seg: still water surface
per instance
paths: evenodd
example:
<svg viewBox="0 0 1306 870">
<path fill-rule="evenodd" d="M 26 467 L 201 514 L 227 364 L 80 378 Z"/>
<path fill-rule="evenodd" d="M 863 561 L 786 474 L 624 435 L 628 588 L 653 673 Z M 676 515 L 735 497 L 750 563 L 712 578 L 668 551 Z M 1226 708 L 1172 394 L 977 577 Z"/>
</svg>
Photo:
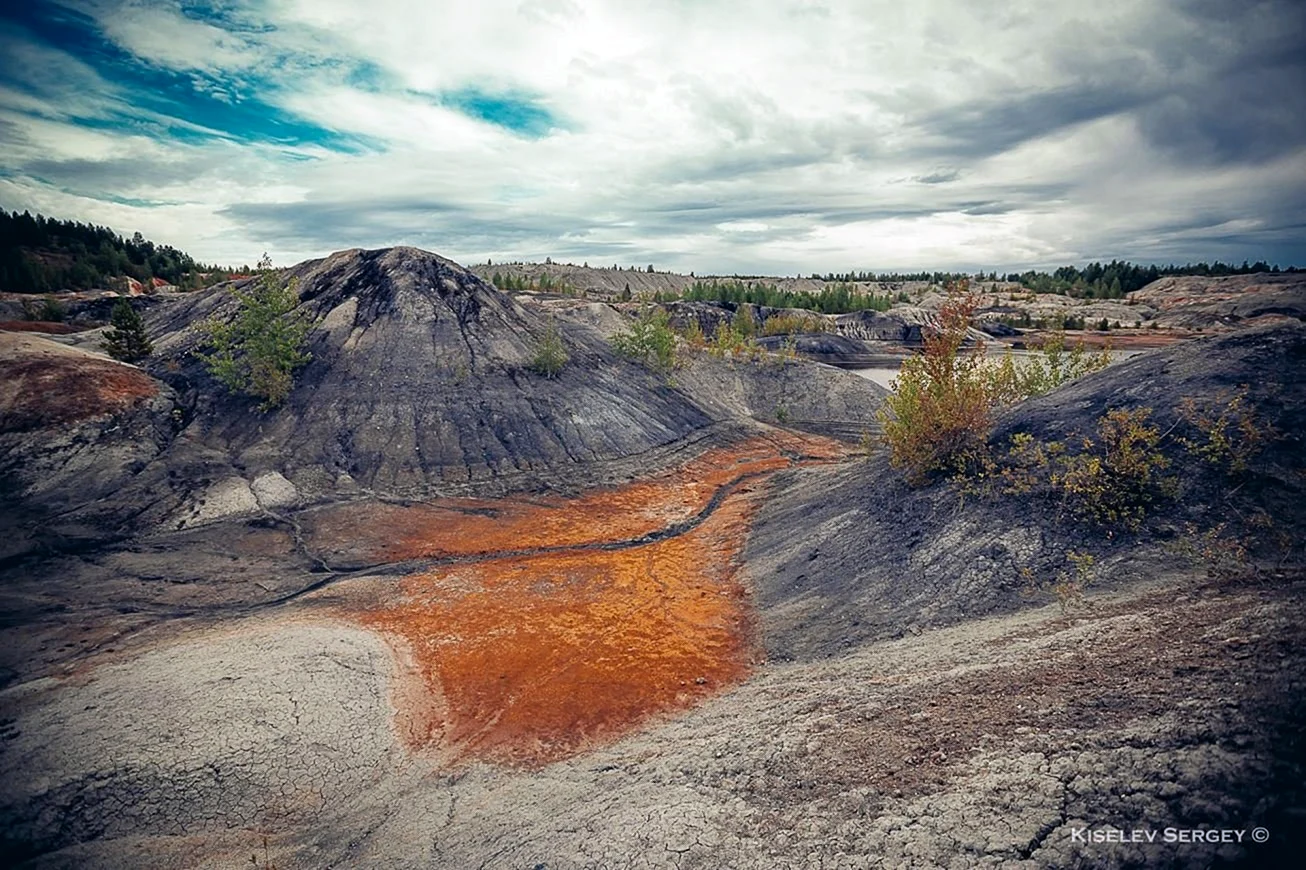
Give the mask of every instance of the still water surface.
<svg viewBox="0 0 1306 870">
<path fill-rule="evenodd" d="M 867 367 L 869 368 L 849 369 L 854 373 L 886 388 L 891 389 L 891 381 L 898 376 L 898 367 Z M 1111 350 L 1112 364 L 1146 351 L 1131 349 L 1129 350 Z M 1007 350 L 990 348 L 988 354 L 989 356 L 1000 357 Z M 1012 354 L 1017 357 L 1030 355 L 1029 351 L 1011 350 Z"/>
</svg>

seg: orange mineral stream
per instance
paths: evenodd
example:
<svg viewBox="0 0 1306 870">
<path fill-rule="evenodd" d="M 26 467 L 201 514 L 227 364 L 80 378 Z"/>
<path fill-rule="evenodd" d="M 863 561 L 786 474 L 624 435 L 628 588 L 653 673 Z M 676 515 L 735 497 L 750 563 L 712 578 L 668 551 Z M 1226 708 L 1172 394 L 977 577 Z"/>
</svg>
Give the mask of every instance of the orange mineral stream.
<svg viewBox="0 0 1306 870">
<path fill-rule="evenodd" d="M 843 446 L 823 439 L 786 434 L 710 451 L 672 473 L 568 500 L 477 502 L 469 514 L 470 500 L 390 509 L 385 520 L 399 531 L 391 544 L 377 548 L 393 559 L 456 555 L 457 562 L 401 579 L 397 596 L 361 615 L 363 623 L 394 638 L 422 684 L 397 691 L 404 734 L 411 743 L 454 762 L 470 758 L 531 767 L 562 759 L 619 736 L 656 714 L 679 710 L 744 678 L 752 660 L 751 608 L 737 576 L 738 559 L 760 488 L 770 473 L 795 464 L 832 460 L 844 454 Z M 680 524 L 664 538 L 642 544 L 631 540 Z M 724 486 L 724 497 L 706 514 L 714 493 Z"/>
</svg>

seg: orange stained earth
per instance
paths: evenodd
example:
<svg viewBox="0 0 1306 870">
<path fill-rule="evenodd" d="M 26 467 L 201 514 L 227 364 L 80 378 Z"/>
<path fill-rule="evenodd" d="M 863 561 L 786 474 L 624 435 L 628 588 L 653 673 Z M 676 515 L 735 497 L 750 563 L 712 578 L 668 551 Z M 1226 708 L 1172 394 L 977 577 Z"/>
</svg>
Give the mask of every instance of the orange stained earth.
<svg viewBox="0 0 1306 870">
<path fill-rule="evenodd" d="M 415 559 L 500 554 L 533 549 L 581 546 L 648 535 L 692 518 L 705 508 L 719 488 L 738 479 L 784 468 L 799 456 L 809 460 L 833 460 L 845 454 L 845 446 L 820 437 L 778 431 L 766 437 L 753 438 L 729 447 L 712 449 L 674 471 L 620 487 L 602 488 L 570 500 L 559 497 L 486 499 L 449 499 L 434 503 L 403 505 L 367 503 L 329 509 L 305 519 L 309 543 L 325 551 L 333 541 L 347 541 L 377 563 Z"/>
<path fill-rule="evenodd" d="M 0 360 L 0 432 L 19 432 L 84 420 L 121 411 L 157 394 L 158 390 L 151 378 L 134 368 L 104 360 L 55 356 L 37 356 L 24 358 Z"/>
<path fill-rule="evenodd" d="M 474 557 L 403 578 L 393 600 L 361 615 L 362 622 L 399 640 L 421 685 L 396 692 L 405 739 L 452 761 L 475 759 L 531 767 L 567 758 L 620 735 L 657 714 L 680 710 L 744 678 L 753 658 L 751 606 L 737 576 L 739 553 L 766 474 L 795 463 L 833 459 L 845 448 L 822 439 L 782 436 L 709 452 L 672 475 L 592 493 L 567 502 L 515 506 L 501 517 L 502 528 L 481 515 L 447 513 L 429 550 L 414 536 L 405 540 L 410 552 L 445 552 L 465 535 L 468 549 L 480 550 L 505 542 L 515 554 Z M 717 487 L 734 485 L 698 524 L 650 543 L 630 543 L 630 537 L 654 530 L 657 517 L 676 519 L 707 505 Z M 546 551 L 524 554 L 527 542 Z M 558 550 L 559 541 L 583 546 Z"/>
<path fill-rule="evenodd" d="M 21 332 L 37 332 L 49 334 L 70 334 L 80 330 L 65 323 L 48 321 L 19 321 L 9 320 L 0 322 L 0 331 Z"/>
</svg>

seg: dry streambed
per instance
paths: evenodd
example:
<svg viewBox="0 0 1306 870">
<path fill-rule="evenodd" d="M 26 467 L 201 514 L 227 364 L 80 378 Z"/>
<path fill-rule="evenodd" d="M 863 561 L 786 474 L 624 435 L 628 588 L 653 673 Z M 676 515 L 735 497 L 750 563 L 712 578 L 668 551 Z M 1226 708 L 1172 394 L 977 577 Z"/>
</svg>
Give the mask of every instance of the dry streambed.
<svg viewBox="0 0 1306 870">
<path fill-rule="evenodd" d="M 1153 588 L 1095 597 L 1068 617 L 1049 607 L 857 646 L 825 660 L 761 665 L 742 544 L 769 476 L 793 466 L 837 461 L 843 449 L 819 439 L 777 434 L 717 450 L 662 476 L 576 496 L 409 504 L 352 503 L 301 516 L 301 541 L 322 563 L 367 565 L 239 621 L 188 630 L 88 664 L 68 678 L 29 681 L 4 691 L 0 742 L 1 813 L 10 858 L 33 856 L 37 867 L 241 866 L 253 852 L 285 869 L 331 866 L 448 867 L 881 867 L 1192 866 L 1242 858 L 1264 867 L 1286 853 L 1302 802 L 1299 743 L 1306 617 L 1301 583 L 1219 586 L 1178 575 Z M 1277 839 L 1259 850 L 1224 844 L 1084 844 L 1072 832 L 1088 828 L 1245 827 L 1265 823 Z"/>
<path fill-rule="evenodd" d="M 681 709 L 745 676 L 753 656 L 751 604 L 736 577 L 740 552 L 759 488 L 771 473 L 795 464 L 828 461 L 843 453 L 838 444 L 811 437 L 778 435 L 708 452 L 674 473 L 569 499 L 472 501 L 387 508 L 380 519 L 360 516 L 359 507 L 330 511 L 308 523 L 307 542 L 337 540 L 351 527 L 356 546 L 370 539 L 374 556 L 390 560 L 427 560 L 431 566 L 394 582 L 354 579 L 339 614 L 383 633 L 403 651 L 408 680 L 421 681 L 400 691 L 401 730 L 409 744 L 454 760 L 472 757 L 531 766 L 562 759 L 620 734 L 657 713 Z"/>
<path fill-rule="evenodd" d="M 0 771 L 10 784 L 4 795 L 7 837 L 15 854 L 129 836 L 224 836 L 234 829 L 283 831 L 338 815 L 342 804 L 366 804 L 371 789 L 403 770 L 460 769 L 479 759 L 530 769 L 592 749 L 663 713 L 683 710 L 745 677 L 753 660 L 751 604 L 738 577 L 739 555 L 759 489 L 777 469 L 838 459 L 845 449 L 825 439 L 778 433 L 709 452 L 672 473 L 575 497 L 389 505 L 360 503 L 322 511 L 304 523 L 304 542 L 326 562 L 344 550 L 401 573 L 356 573 L 228 627 L 179 629 L 180 635 L 132 656 L 87 662 L 72 678 L 28 681 L 4 692 L 7 720 Z"/>
</svg>

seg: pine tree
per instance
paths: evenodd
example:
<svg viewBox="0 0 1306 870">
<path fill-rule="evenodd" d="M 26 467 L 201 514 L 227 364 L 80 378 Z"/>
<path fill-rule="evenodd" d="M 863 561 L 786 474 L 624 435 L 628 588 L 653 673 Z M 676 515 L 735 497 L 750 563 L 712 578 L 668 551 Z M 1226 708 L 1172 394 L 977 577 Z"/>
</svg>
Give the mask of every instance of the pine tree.
<svg viewBox="0 0 1306 870">
<path fill-rule="evenodd" d="M 305 348 L 308 334 L 315 324 L 296 308 L 300 302 L 295 280 L 283 284 L 276 272 L 272 271 L 266 254 L 259 267 L 267 267 L 249 289 L 232 291 L 239 304 L 235 319 L 229 322 L 212 319 L 200 325 L 212 351 L 196 353 L 216 379 L 230 390 L 263 399 L 260 410 L 266 411 L 283 404 L 293 387 L 295 371 L 313 358 Z"/>
<path fill-rule="evenodd" d="M 127 362 L 136 362 L 150 355 L 153 351 L 153 346 L 146 333 L 142 319 L 127 299 L 120 299 L 113 307 L 111 315 L 111 328 L 106 335 L 101 347 L 114 359 Z"/>
</svg>

